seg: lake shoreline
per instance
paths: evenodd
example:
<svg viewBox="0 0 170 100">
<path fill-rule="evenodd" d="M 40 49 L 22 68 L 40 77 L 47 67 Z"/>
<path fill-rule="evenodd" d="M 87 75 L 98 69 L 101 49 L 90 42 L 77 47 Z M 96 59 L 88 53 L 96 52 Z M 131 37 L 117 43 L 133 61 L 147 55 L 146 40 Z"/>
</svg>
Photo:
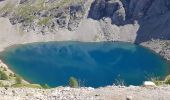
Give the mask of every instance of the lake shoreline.
<svg viewBox="0 0 170 100">
<path fill-rule="evenodd" d="M 28 100 L 38 100 L 36 99 L 47 100 L 70 100 L 161 100 L 169 100 L 170 98 L 170 86 L 150 87 L 132 86 L 127 87 L 121 86 L 106 86 L 108 87 L 103 87 L 96 89 L 89 87 L 74 88 L 66 87 L 59 87 L 51 89 L 41 89 L 23 88 L 10 88 L 6 89 L 4 88 L 0 88 L 0 99 L 11 100 L 11 99 Z"/>
<path fill-rule="evenodd" d="M 10 46 L 4 49 L 4 50 L 13 48 L 14 47 L 21 45 L 23 45 L 28 44 L 26 43 L 22 44 L 16 44 L 12 46 Z M 34 42 L 32 43 L 28 43 L 29 45 L 32 44 L 36 44 L 34 43 L 38 44 L 47 43 L 49 42 Z M 51 43 L 55 42 L 53 43 L 58 42 L 60 42 L 58 41 L 49 41 L 50 43 L 53 42 Z M 118 41 L 110 41 L 111 43 L 114 42 L 112 43 L 116 42 L 120 42 Z M 159 54 L 152 50 L 151 51 L 157 54 L 158 56 Z M 65 42 L 69 42 L 70 44 L 70 41 L 64 41 Z M 9 67 L 8 70 L 12 71 Z M 148 49 L 150 48 L 143 46 Z M 128 43 L 126 42 L 121 42 L 124 43 Z M 61 42 L 63 42 L 63 41 L 59 41 Z M 5 63 L 6 67 L 8 66 L 6 65 Z M 80 42 L 82 41 L 77 41 Z M 103 41 L 106 42 L 108 41 Z M 85 43 L 87 42 L 82 42 Z M 134 43 L 129 43 L 132 44 Z M 141 46 L 143 45 L 138 45 Z M 91 43 L 90 41 L 89 43 Z M 94 43 L 96 43 L 95 41 Z M 163 57 L 162 55 L 161 57 Z M 73 41 L 72 40 L 72 42 L 73 42 Z M 98 42 L 97 41 L 97 43 L 98 43 Z M 155 49 L 154 48 L 154 50 L 155 50 Z M 2 52 L 2 51 L 1 50 L 1 52 Z M 164 57 L 164 59 L 165 59 L 165 58 Z M 1 60 L 1 62 L 2 62 L 2 61 Z"/>
</svg>

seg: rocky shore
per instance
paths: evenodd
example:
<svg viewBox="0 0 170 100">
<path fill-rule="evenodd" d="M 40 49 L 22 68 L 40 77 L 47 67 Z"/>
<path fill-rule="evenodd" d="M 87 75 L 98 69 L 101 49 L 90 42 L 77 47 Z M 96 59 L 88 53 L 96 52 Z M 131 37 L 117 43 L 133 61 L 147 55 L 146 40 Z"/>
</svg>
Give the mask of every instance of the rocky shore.
<svg viewBox="0 0 170 100">
<path fill-rule="evenodd" d="M 169 100 L 170 98 L 170 88 L 169 86 L 163 87 L 149 87 L 131 86 L 127 87 L 121 86 L 109 86 L 107 87 L 95 89 L 93 88 L 78 88 L 60 87 L 52 89 L 45 89 L 47 90 L 41 89 L 23 88 L 0 88 L 0 100 Z"/>
<path fill-rule="evenodd" d="M 164 58 L 169 61 L 170 61 L 170 40 L 150 40 L 152 41 L 145 42 L 141 44 L 143 46 L 148 48 L 152 50 L 163 57 Z"/>
</svg>

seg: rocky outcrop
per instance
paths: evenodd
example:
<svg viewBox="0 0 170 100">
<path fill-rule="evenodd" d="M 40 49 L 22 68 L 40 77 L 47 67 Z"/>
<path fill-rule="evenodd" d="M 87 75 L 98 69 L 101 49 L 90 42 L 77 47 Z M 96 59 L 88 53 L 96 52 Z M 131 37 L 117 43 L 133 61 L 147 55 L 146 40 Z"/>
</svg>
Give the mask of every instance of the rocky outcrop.
<svg viewBox="0 0 170 100">
<path fill-rule="evenodd" d="M 170 40 L 150 40 L 152 41 L 148 41 L 141 44 L 142 45 L 154 51 L 159 54 L 164 58 L 169 61 L 170 61 Z"/>
<path fill-rule="evenodd" d="M 8 17 L 12 25 L 21 24 L 22 26 L 22 30 L 24 30 L 28 32 L 30 31 L 34 31 L 37 33 L 42 33 L 44 34 L 50 32 L 55 32 L 60 29 L 67 29 L 71 31 L 75 30 L 80 22 L 81 19 L 83 18 L 85 10 L 84 7 L 83 2 L 74 2 L 63 0 L 65 1 L 46 0 L 43 1 L 39 0 L 36 1 L 32 0 L 20 0 L 19 3 L 20 4 L 17 4 L 11 9 L 7 11 L 2 8 L 0 15 L 4 17 Z M 9 5 L 5 5 L 4 8 L 7 6 Z M 8 4 L 11 2 L 9 1 L 7 4 Z"/>
<path fill-rule="evenodd" d="M 169 28 L 170 24 L 169 19 L 170 21 L 170 8 L 169 10 L 170 5 L 169 0 L 95 0 L 92 4 L 91 9 L 89 14 L 89 18 L 91 18 L 97 20 L 107 17 L 111 18 L 113 26 L 114 24 L 119 26 L 122 25 L 132 24 L 136 21 L 138 21 L 139 26 L 140 26 L 137 32 L 136 31 L 137 36 L 135 40 L 136 43 L 140 43 L 151 40 L 152 39 L 161 39 L 166 40 L 170 39 L 170 32 Z"/>
<path fill-rule="evenodd" d="M 31 41 L 33 40 L 29 40 L 33 37 L 35 42 L 41 42 L 43 36 L 43 40 L 47 41 L 52 40 L 58 40 L 91 41 L 122 41 L 136 43 L 142 44 L 141 43 L 149 41 L 153 39 L 168 40 L 170 39 L 170 1 L 168 0 L 80 0 L 82 1 L 76 0 L 16 0 L 7 0 L 6 4 L 0 7 L 0 15 L 9 19 L 10 23 L 15 27 L 19 29 L 16 34 L 16 40 L 21 42 L 21 43 Z M 30 33 L 28 35 L 22 33 Z M 10 39 L 7 39 L 4 41 L 8 41 Z M 15 35 L 13 33 L 11 36 Z M 11 39 L 15 37 L 10 37 Z M 20 35 L 17 34 L 22 34 L 22 36 Z"/>
<path fill-rule="evenodd" d="M 117 0 L 96 0 L 92 3 L 91 8 L 89 14 L 89 16 L 88 17 L 96 20 L 103 19 L 101 18 L 107 17 L 111 18 L 113 24 L 120 25 L 122 25 L 125 19 L 125 8 L 124 10 L 123 5 L 121 1 Z"/>
</svg>

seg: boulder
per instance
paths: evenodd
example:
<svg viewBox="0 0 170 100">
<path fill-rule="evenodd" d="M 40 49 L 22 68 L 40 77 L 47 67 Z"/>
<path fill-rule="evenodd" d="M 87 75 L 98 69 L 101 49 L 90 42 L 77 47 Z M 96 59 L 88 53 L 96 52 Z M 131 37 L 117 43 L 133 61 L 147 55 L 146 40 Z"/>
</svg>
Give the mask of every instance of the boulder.
<svg viewBox="0 0 170 100">
<path fill-rule="evenodd" d="M 155 87 L 156 85 L 156 84 L 150 81 L 145 81 L 143 84 L 144 87 Z"/>
</svg>

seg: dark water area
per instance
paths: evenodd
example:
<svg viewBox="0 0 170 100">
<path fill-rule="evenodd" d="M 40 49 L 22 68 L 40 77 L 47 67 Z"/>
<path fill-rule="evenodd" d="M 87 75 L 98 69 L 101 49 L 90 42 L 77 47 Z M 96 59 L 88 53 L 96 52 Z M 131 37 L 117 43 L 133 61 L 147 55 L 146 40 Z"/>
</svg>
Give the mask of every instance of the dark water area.
<svg viewBox="0 0 170 100">
<path fill-rule="evenodd" d="M 168 62 L 158 55 L 147 49 L 143 47 L 136 45 L 128 43 L 116 42 L 103 42 L 95 43 L 73 42 L 50 42 L 46 43 L 36 43 L 23 45 L 19 45 L 7 48 L 6 50 L 0 53 L 0 59 L 9 66 L 10 69 L 21 76 L 26 80 L 32 83 L 47 84 L 53 87 L 58 86 L 64 86 L 68 85 L 68 79 L 72 76 L 80 80 L 81 85 L 85 86 L 98 87 L 115 84 L 123 81 L 127 85 L 141 85 L 143 81 L 150 79 L 152 77 L 158 77 L 162 79 L 167 75 L 170 74 L 170 66 Z"/>
</svg>

